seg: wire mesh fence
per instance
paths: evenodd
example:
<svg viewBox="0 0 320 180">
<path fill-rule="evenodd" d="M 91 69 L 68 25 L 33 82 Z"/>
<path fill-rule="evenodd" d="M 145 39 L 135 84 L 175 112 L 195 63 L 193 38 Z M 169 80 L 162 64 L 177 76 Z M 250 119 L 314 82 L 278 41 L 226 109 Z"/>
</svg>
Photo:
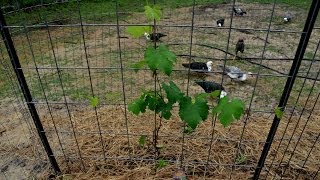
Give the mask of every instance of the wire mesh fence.
<svg viewBox="0 0 320 180">
<path fill-rule="evenodd" d="M 12 11 L 5 11 L 1 24 L 2 40 L 0 44 L 1 62 L 1 116 L 0 137 L 3 155 L 0 162 L 1 176 L 5 179 L 12 179 L 15 175 L 48 177 L 52 172 L 48 168 L 57 160 L 57 165 L 52 167 L 55 171 L 81 178 L 100 178 L 123 177 L 133 179 L 152 179 L 170 178 L 179 169 L 183 169 L 188 178 L 199 179 L 247 179 L 251 177 L 263 179 L 319 179 L 320 158 L 319 131 L 320 127 L 319 114 L 319 60 L 319 32 L 320 22 L 317 18 L 319 7 L 318 1 L 286 5 L 275 0 L 262 4 L 262 1 L 215 1 L 189 0 L 184 2 L 176 1 L 160 1 L 150 2 L 162 6 L 162 22 L 154 24 L 148 24 L 143 15 L 144 1 L 127 2 L 121 0 L 109 2 L 71 1 L 44 2 L 39 5 L 28 7 L 21 7 Z M 154 113 L 148 112 L 137 117 L 127 110 L 128 103 L 140 96 L 141 91 L 158 89 L 157 81 L 173 80 L 185 93 L 193 95 L 204 91 L 193 82 L 199 79 L 218 82 L 224 86 L 230 97 L 242 99 L 246 105 L 246 115 L 225 129 L 214 116 L 205 121 L 191 134 L 184 133 L 184 124 L 179 118 L 177 106 L 170 121 L 162 121 Z M 157 31 L 167 34 L 156 45 L 164 43 L 177 55 L 178 60 L 170 77 L 158 74 L 156 79 L 146 67 L 136 72 L 133 64 L 144 58 L 144 52 L 147 46 L 153 44 L 144 38 L 132 38 L 126 31 L 127 27 L 145 25 L 155 26 Z M 218 65 L 236 66 L 247 72 L 253 73 L 245 82 L 233 82 L 219 70 Z M 213 70 L 206 75 L 191 72 L 180 64 L 195 61 L 204 62 L 213 61 Z M 236 43 L 240 37 L 245 41 L 245 51 L 234 61 Z M 152 144 L 153 133 L 161 126 L 159 133 L 160 154 L 156 153 Z M 274 107 L 283 104 L 284 114 L 280 122 L 275 115 Z M 232 10 L 236 6 L 248 11 L 244 16 L 236 16 Z M 99 105 L 94 108 L 90 106 L 90 97 L 99 97 Z M 282 20 L 287 12 L 293 15 L 292 21 L 287 23 Z M 14 52 L 8 46 L 8 38 L 12 38 L 12 47 L 17 55 L 15 59 L 12 55 Z M 142 147 L 138 142 L 142 135 L 146 137 L 146 144 Z M 224 26 L 218 27 L 215 21 L 225 18 Z M 159 169 L 159 160 L 165 161 L 168 165 Z M 34 116 L 38 116 L 43 130 L 37 124 Z M 26 91 L 30 91 L 30 97 L 26 99 Z M 21 67 L 16 66 L 15 61 L 18 61 Z M 24 87 L 21 79 L 26 79 Z M 21 166 L 21 158 L 25 165 Z"/>
</svg>

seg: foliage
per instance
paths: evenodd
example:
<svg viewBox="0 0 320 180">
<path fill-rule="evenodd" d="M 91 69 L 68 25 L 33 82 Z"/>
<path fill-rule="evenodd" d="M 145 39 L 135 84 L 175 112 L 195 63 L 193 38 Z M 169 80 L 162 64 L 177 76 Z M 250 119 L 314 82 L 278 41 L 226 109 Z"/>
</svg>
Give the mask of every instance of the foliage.
<svg viewBox="0 0 320 180">
<path fill-rule="evenodd" d="M 278 119 L 282 119 L 283 115 L 283 111 L 280 107 L 276 107 L 274 110 L 275 114 Z"/>
<path fill-rule="evenodd" d="M 129 33 L 132 37 L 137 38 L 143 35 L 145 32 L 150 33 L 151 33 L 152 29 L 151 26 L 131 26 L 126 29 L 127 33 Z"/>
<path fill-rule="evenodd" d="M 143 146 L 145 145 L 146 141 L 146 135 L 142 135 L 139 137 L 139 141 L 138 141 L 140 146 L 144 147 Z"/>
<path fill-rule="evenodd" d="M 188 125 L 190 127 L 194 130 L 197 126 L 199 124 L 203 121 L 207 119 L 208 115 L 208 112 L 209 108 L 207 104 L 207 100 L 205 99 L 200 98 L 196 98 L 194 103 L 192 102 L 190 97 L 186 96 L 185 96 L 181 99 L 180 104 L 179 115 L 181 119 L 185 121 Z"/>
<path fill-rule="evenodd" d="M 246 155 L 245 154 L 240 152 L 237 157 L 236 160 L 236 164 L 239 164 L 237 165 L 242 164 L 246 164 L 248 159 Z"/>
<path fill-rule="evenodd" d="M 131 68 L 134 68 L 134 71 L 136 72 L 140 71 L 138 70 L 140 69 L 146 65 L 146 61 L 144 60 L 140 60 L 140 61 L 131 65 Z"/>
<path fill-rule="evenodd" d="M 191 133 L 200 123 L 208 118 L 209 110 L 207 99 L 208 95 L 215 98 L 220 95 L 220 90 L 209 94 L 204 93 L 202 94 L 196 95 L 194 99 L 184 94 L 174 82 L 170 80 L 169 84 L 163 83 L 160 86 L 160 90 L 156 91 L 149 91 L 145 92 L 138 98 L 132 101 L 128 106 L 129 111 L 136 115 L 143 113 L 148 109 L 157 113 L 160 117 L 168 120 L 172 116 L 171 112 L 174 104 L 178 102 L 179 108 L 179 115 L 182 121 L 186 122 L 186 132 Z M 164 44 L 161 44 L 155 48 L 153 45 L 148 46 L 144 54 L 144 59 L 132 65 L 137 71 L 143 66 L 147 65 L 154 75 L 157 75 L 157 71 L 163 72 L 168 76 L 170 76 L 172 72 L 173 66 L 176 61 L 176 57 L 174 53 L 169 50 Z M 213 109 L 212 114 L 217 115 L 224 127 L 226 127 L 232 123 L 235 119 L 239 119 L 244 112 L 244 105 L 241 100 L 236 99 L 229 101 L 228 97 L 225 97 L 220 100 L 218 105 Z M 154 19 L 159 22 L 162 14 L 159 6 L 144 6 L 146 19 L 150 21 Z M 134 37 L 139 37 L 149 30 L 147 26 L 137 27 L 133 26 L 127 28 L 127 32 Z M 165 96 L 162 92 L 162 89 L 165 93 Z"/>
<path fill-rule="evenodd" d="M 222 125 L 225 127 L 229 126 L 235 119 L 239 120 L 243 113 L 244 113 L 245 107 L 242 101 L 238 99 L 229 100 L 228 96 L 226 96 L 221 99 L 220 98 L 219 104 L 212 110 L 213 114 L 218 115 L 218 117 Z"/>
<path fill-rule="evenodd" d="M 165 160 L 161 159 L 157 160 L 157 168 L 163 168 L 167 166 L 167 162 Z"/>
<path fill-rule="evenodd" d="M 162 13 L 159 6 L 149 7 L 151 6 L 148 5 L 144 6 L 146 18 L 150 21 L 157 20 L 155 21 L 160 21 L 160 20 Z"/>
<path fill-rule="evenodd" d="M 195 129 L 199 123 L 207 119 L 208 115 L 209 106 L 207 104 L 207 100 L 201 96 L 197 96 L 193 103 L 191 97 L 185 95 L 174 82 L 170 81 L 169 84 L 163 83 L 162 82 L 162 86 L 166 94 L 167 103 L 165 102 L 164 97 L 160 96 L 158 91 L 155 93 L 151 91 L 145 92 L 138 98 L 130 103 L 128 106 L 128 110 L 132 112 L 133 114 L 137 115 L 145 112 L 147 108 L 152 111 L 154 111 L 158 114 L 165 119 L 169 120 L 172 114 L 171 111 L 175 103 L 179 103 L 179 115 L 182 120 L 185 121 L 190 128 Z"/>
<path fill-rule="evenodd" d="M 97 106 L 99 103 L 99 98 L 97 97 L 91 97 L 89 98 L 90 100 L 90 104 L 93 108 L 97 107 Z"/>
<path fill-rule="evenodd" d="M 169 50 L 165 45 L 161 44 L 160 46 L 155 49 L 153 46 L 149 46 L 146 50 L 144 55 L 144 59 L 147 64 L 152 71 L 154 72 L 159 69 L 159 70 L 163 72 L 167 75 L 170 76 L 170 75 L 172 71 L 173 65 L 176 61 L 176 56 L 171 52 Z"/>
</svg>

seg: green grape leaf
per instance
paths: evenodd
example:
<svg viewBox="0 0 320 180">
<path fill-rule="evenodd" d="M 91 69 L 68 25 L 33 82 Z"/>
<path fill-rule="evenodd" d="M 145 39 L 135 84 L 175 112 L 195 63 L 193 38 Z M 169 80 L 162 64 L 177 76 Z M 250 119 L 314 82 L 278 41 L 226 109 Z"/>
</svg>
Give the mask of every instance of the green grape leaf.
<svg viewBox="0 0 320 180">
<path fill-rule="evenodd" d="M 203 119 L 201 120 L 206 120 L 208 116 L 209 108 L 208 103 L 207 105 L 207 100 L 200 97 L 199 99 L 199 97 L 195 99 L 195 103 L 194 104 L 195 108 L 198 112 L 200 116 Z"/>
<path fill-rule="evenodd" d="M 233 121 L 238 120 L 239 120 L 242 115 L 243 115 L 245 108 L 244 104 L 241 100 L 237 99 L 234 99 L 230 101 L 229 100 L 227 96 L 226 96 L 222 98 L 221 98 L 217 106 L 213 108 L 213 114 L 215 115 L 219 115 L 216 117 L 218 117 L 222 125 L 225 127 L 229 126 Z"/>
<path fill-rule="evenodd" d="M 140 143 L 138 144 L 142 147 L 145 145 L 146 141 L 146 135 L 141 135 L 138 142 Z"/>
<path fill-rule="evenodd" d="M 194 132 L 194 129 L 190 128 L 192 127 L 186 126 L 184 130 L 185 135 L 186 134 L 190 134 Z"/>
<path fill-rule="evenodd" d="M 210 94 L 206 93 L 198 93 L 200 94 L 196 94 L 195 97 L 196 98 L 202 99 L 206 99 Z"/>
<path fill-rule="evenodd" d="M 145 14 L 148 20 L 151 20 L 149 21 L 156 19 L 154 20 L 159 21 L 162 15 L 162 13 L 160 7 L 156 6 L 153 7 L 153 8 L 147 5 L 148 6 L 144 6 L 145 12 Z"/>
<path fill-rule="evenodd" d="M 157 102 L 156 98 L 153 98 L 155 97 L 150 94 L 147 94 L 145 100 L 146 103 L 150 110 L 154 111 L 156 108 Z"/>
<path fill-rule="evenodd" d="M 172 103 L 178 102 L 182 97 L 183 97 L 184 93 L 182 93 L 178 86 L 172 81 L 171 82 L 170 80 L 169 85 L 168 85 L 164 83 L 162 84 L 162 88 L 163 88 L 167 95 L 168 101 Z"/>
<path fill-rule="evenodd" d="M 137 38 L 138 38 L 144 35 L 145 32 L 150 33 L 152 32 L 152 27 L 150 26 L 129 26 L 128 28 L 127 26 L 126 32 L 132 36 L 132 37 Z"/>
<path fill-rule="evenodd" d="M 173 103 L 172 105 L 169 101 L 169 103 L 166 103 L 161 109 L 161 117 L 162 117 L 167 120 L 168 120 L 170 119 L 172 115 L 171 111 L 173 107 Z"/>
<path fill-rule="evenodd" d="M 150 69 L 154 72 L 158 69 L 165 73 L 166 75 L 170 76 L 170 75 L 172 71 L 173 65 L 176 61 L 176 56 L 164 45 L 162 44 L 156 49 L 155 50 L 153 46 L 149 46 L 145 52 L 144 57 L 144 58 Z"/>
<path fill-rule="evenodd" d="M 216 90 L 210 93 L 211 97 L 215 98 L 220 96 L 221 91 L 220 90 Z"/>
<path fill-rule="evenodd" d="M 157 162 L 157 167 L 159 168 L 163 168 L 167 166 L 167 162 L 165 160 L 161 159 L 160 158 Z"/>
<path fill-rule="evenodd" d="M 170 51 L 165 45 L 161 45 L 157 48 L 160 58 L 161 56 L 161 61 L 159 63 L 159 69 L 165 73 L 166 75 L 170 76 L 171 73 L 173 68 L 173 64 L 176 62 L 176 58 L 175 54 Z"/>
<path fill-rule="evenodd" d="M 97 106 L 99 103 L 99 98 L 97 97 L 90 97 L 90 104 L 93 108 L 97 107 Z"/>
<path fill-rule="evenodd" d="M 153 46 L 149 46 L 146 50 L 144 56 L 144 58 L 150 69 L 154 72 L 156 71 L 158 66 L 158 62 L 161 61 L 161 57 L 159 57 L 158 51 L 157 53 Z"/>
<path fill-rule="evenodd" d="M 142 60 L 138 62 L 131 65 L 131 68 L 134 68 L 134 71 L 137 73 L 139 70 L 140 69 L 144 66 L 146 65 L 146 61 Z"/>
<path fill-rule="evenodd" d="M 200 122 L 206 120 L 208 113 L 209 108 L 205 99 L 201 98 L 196 98 L 194 104 L 189 96 L 185 96 L 181 98 L 179 105 L 180 105 L 179 114 L 180 118 L 187 123 L 187 124 L 190 128 L 195 129 Z"/>
<path fill-rule="evenodd" d="M 281 108 L 280 107 L 276 107 L 274 110 L 275 114 L 278 119 L 282 119 L 283 115 L 283 112 Z"/>
<path fill-rule="evenodd" d="M 146 109 L 147 104 L 144 99 L 144 95 L 141 96 L 141 97 L 131 102 L 128 106 L 128 110 L 134 114 L 137 115 L 141 112 L 142 113 L 143 113 L 147 110 Z"/>
</svg>

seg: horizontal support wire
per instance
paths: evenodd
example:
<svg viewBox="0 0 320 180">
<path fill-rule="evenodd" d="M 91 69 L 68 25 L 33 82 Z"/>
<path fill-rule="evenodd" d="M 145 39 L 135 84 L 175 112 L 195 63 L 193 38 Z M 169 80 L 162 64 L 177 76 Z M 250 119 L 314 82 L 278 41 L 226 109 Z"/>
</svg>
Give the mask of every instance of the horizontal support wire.
<svg viewBox="0 0 320 180">
<path fill-rule="evenodd" d="M 274 113 L 274 109 L 251 109 L 251 110 L 247 112 L 259 112 L 270 113 Z M 124 106 L 124 105 L 128 106 L 128 104 L 118 103 L 104 103 L 102 102 L 98 104 L 102 106 Z M 90 103 L 73 102 L 69 101 L 71 102 L 67 102 L 68 104 L 73 105 L 83 105 L 87 107 L 91 106 L 90 105 Z M 63 105 L 65 104 L 65 102 L 53 101 L 48 101 L 48 104 L 52 104 Z M 31 102 L 27 102 L 25 103 L 38 104 L 46 104 L 46 102 L 44 101 L 33 101 Z M 287 111 L 291 111 L 295 109 L 292 106 L 291 108 L 290 106 L 286 108 Z M 178 107 L 180 106 L 174 105 L 172 106 L 174 107 Z M 212 105 L 207 105 L 210 107 L 212 107 Z M 320 110 L 313 110 L 316 111 L 320 111 Z M 307 108 L 306 111 L 308 110 Z"/>
<path fill-rule="evenodd" d="M 195 160 L 189 161 L 186 160 L 186 166 L 194 165 L 205 166 L 227 167 L 231 166 L 230 167 L 234 166 L 237 168 L 250 168 L 250 169 L 255 167 L 255 165 L 245 165 L 235 164 L 219 163 L 211 162 L 207 163 L 206 161 Z M 143 161 L 150 162 L 150 165 L 156 161 L 157 161 L 157 159 L 151 158 L 143 158 L 131 157 L 133 158 L 125 157 L 106 157 L 107 160 L 113 160 L 128 161 L 132 162 L 133 161 Z M 84 155 L 83 158 L 84 159 L 99 160 L 103 160 L 103 157 L 101 156 L 92 156 Z M 161 159 L 165 160 L 168 163 L 176 164 L 178 160 L 163 158 Z M 75 156 L 70 156 L 70 159 L 75 160 L 77 160 L 80 159 Z M 315 163 L 315 165 L 320 165 L 320 163 Z M 54 157 L 58 157 L 61 155 L 57 155 Z M 269 165 L 267 162 L 266 165 Z"/>
<path fill-rule="evenodd" d="M 90 67 L 90 69 L 102 70 L 121 70 L 121 68 L 117 67 Z M 21 69 L 32 69 L 37 70 L 35 69 L 42 70 L 40 69 L 47 70 L 54 70 L 57 68 L 55 67 L 32 67 L 28 66 L 30 67 L 20 68 Z M 291 77 L 288 75 L 286 75 L 283 73 L 279 74 L 259 74 L 259 75 L 260 76 L 282 77 Z M 72 70 L 76 69 L 83 70 L 88 69 L 85 67 L 59 67 L 60 70 Z M 128 70 L 135 71 L 137 70 L 150 71 L 149 69 L 145 68 L 123 68 L 123 70 Z M 301 78 L 307 78 L 305 79 L 320 81 L 320 78 L 318 79 L 310 77 L 306 77 L 299 75 L 296 77 Z M 174 69 L 171 71 L 176 72 L 188 72 L 188 69 Z M 210 72 L 205 72 L 208 74 L 223 73 L 223 71 L 212 71 Z M 252 73 L 252 75 L 258 75 L 257 73 Z M 298 72 L 301 73 L 308 73 L 306 72 Z M 104 73 L 102 72 L 95 72 L 98 73 Z M 310 73 L 314 73 L 316 72 L 312 72 Z M 108 71 L 104 71 L 106 72 Z"/>
<path fill-rule="evenodd" d="M 111 136 L 141 136 L 141 134 L 145 135 L 146 136 L 150 137 L 154 136 L 152 134 L 139 133 L 128 133 L 128 134 L 125 132 L 114 132 L 110 130 L 111 131 L 102 131 L 101 130 L 101 134 L 105 134 Z M 195 136 L 187 135 L 189 136 L 185 136 L 185 138 L 190 139 L 194 139 L 211 140 L 212 137 L 206 136 Z M 239 140 L 240 139 L 222 138 L 218 137 L 214 137 L 213 140 L 215 141 L 219 141 L 238 142 Z M 78 131 L 75 133 L 79 135 L 90 134 L 97 134 L 97 136 L 100 132 L 98 131 Z M 261 144 L 266 142 L 264 141 L 258 141 L 246 139 L 243 139 L 242 142 L 249 143 L 256 143 Z M 315 138 L 303 138 L 303 140 L 313 141 L 318 142 L 320 142 L 320 139 L 317 139 L 317 137 L 313 137 Z M 72 132 L 60 130 L 57 130 L 57 133 L 66 134 L 72 134 Z M 174 136 L 166 135 L 159 135 L 159 137 L 165 138 L 169 138 Z M 177 135 L 173 137 L 177 139 L 182 139 L 182 135 Z M 298 140 L 300 136 L 295 136 L 291 139 L 294 141 Z M 285 137 L 281 140 L 285 141 L 289 141 L 290 139 L 290 137 Z M 52 130 L 49 129 L 44 132 L 50 133 L 48 132 L 54 132 L 56 131 L 52 129 Z M 275 138 L 274 141 L 279 141 L 282 139 L 280 138 Z"/>
<path fill-rule="evenodd" d="M 191 26 L 193 25 L 185 25 L 181 24 L 177 25 L 168 25 L 162 24 L 161 26 L 160 24 L 156 26 L 159 27 L 168 27 L 185 28 L 189 28 L 193 27 L 196 29 L 219 29 L 221 30 L 226 29 L 230 29 L 230 28 L 213 26 L 206 25 L 206 26 L 197 25 Z M 244 31 L 264 32 L 268 32 L 269 30 L 267 29 L 247 28 L 236 28 L 232 27 L 231 26 L 231 30 Z M 297 31 L 281 29 L 270 29 L 270 33 L 271 32 L 291 33 L 303 34 L 307 32 L 300 31 Z M 85 27 L 95 26 L 108 27 L 117 27 L 117 24 L 106 24 L 102 23 L 100 24 L 91 24 L 83 23 L 84 28 Z M 79 27 L 82 25 L 78 23 L 74 23 L 76 24 L 55 25 L 57 24 L 48 24 L 48 27 Z M 153 25 L 147 24 L 119 24 L 119 27 L 141 26 L 151 26 Z M 27 25 L 24 27 L 31 28 L 44 28 L 47 26 L 44 24 L 40 24 L 38 25 Z M 8 26 L 4 26 L 4 28 L 22 28 L 25 26 L 17 25 L 6 25 Z"/>
</svg>

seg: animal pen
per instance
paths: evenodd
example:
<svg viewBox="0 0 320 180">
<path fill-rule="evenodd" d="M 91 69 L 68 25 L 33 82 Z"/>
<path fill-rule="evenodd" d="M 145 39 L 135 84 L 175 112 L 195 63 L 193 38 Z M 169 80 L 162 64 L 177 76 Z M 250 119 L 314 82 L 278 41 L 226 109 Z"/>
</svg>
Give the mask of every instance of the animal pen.
<svg viewBox="0 0 320 180">
<path fill-rule="evenodd" d="M 320 22 L 318 14 L 320 4 L 318 0 L 306 1 L 307 8 L 286 5 L 275 0 L 262 4 L 252 1 L 218 1 L 187 1 L 176 4 L 170 1 L 151 1 L 149 5 L 158 4 L 161 8 L 162 16 L 159 22 L 155 20 L 149 23 L 144 16 L 145 1 L 120 1 L 109 1 L 110 6 L 103 12 L 84 9 L 96 4 L 83 1 L 71 1 L 43 2 L 38 5 L 9 10 L 3 7 L 0 14 L 0 27 L 2 38 L 0 45 L 0 97 L 0 179 L 49 178 L 62 177 L 80 179 L 182 179 L 184 175 L 190 179 L 320 179 L 320 118 L 319 87 L 320 57 L 319 49 L 320 39 Z M 245 112 L 240 119 L 225 128 L 216 116 L 209 116 L 192 132 L 186 133 L 186 124 L 180 119 L 178 106 L 174 104 L 171 119 L 162 121 L 157 114 L 148 110 L 144 114 L 135 115 L 128 110 L 128 105 L 144 91 L 159 89 L 159 84 L 171 80 L 186 94 L 192 96 L 204 91 L 193 82 L 200 79 L 217 82 L 224 86 L 230 98 L 240 99 L 245 105 Z M 146 47 L 164 44 L 178 57 L 170 77 L 162 73 L 153 74 L 147 66 L 136 68 L 134 64 L 143 59 Z M 151 26 L 154 30 L 167 34 L 158 42 L 150 42 L 143 37 L 135 38 L 128 34 L 127 27 Z M 218 65 L 236 66 L 252 74 L 245 82 L 233 82 L 219 69 Z M 213 61 L 213 67 L 210 73 L 198 75 L 180 64 L 194 62 L 204 62 Z M 234 61 L 235 45 L 240 37 L 245 41 L 245 50 Z M 248 12 L 242 16 L 237 16 L 231 11 L 235 7 L 241 7 Z M 289 11 L 293 16 L 291 22 L 283 22 L 283 15 Z M 218 27 L 215 20 L 225 18 L 224 26 Z M 157 147 L 153 146 L 154 134 L 158 131 Z"/>
</svg>

